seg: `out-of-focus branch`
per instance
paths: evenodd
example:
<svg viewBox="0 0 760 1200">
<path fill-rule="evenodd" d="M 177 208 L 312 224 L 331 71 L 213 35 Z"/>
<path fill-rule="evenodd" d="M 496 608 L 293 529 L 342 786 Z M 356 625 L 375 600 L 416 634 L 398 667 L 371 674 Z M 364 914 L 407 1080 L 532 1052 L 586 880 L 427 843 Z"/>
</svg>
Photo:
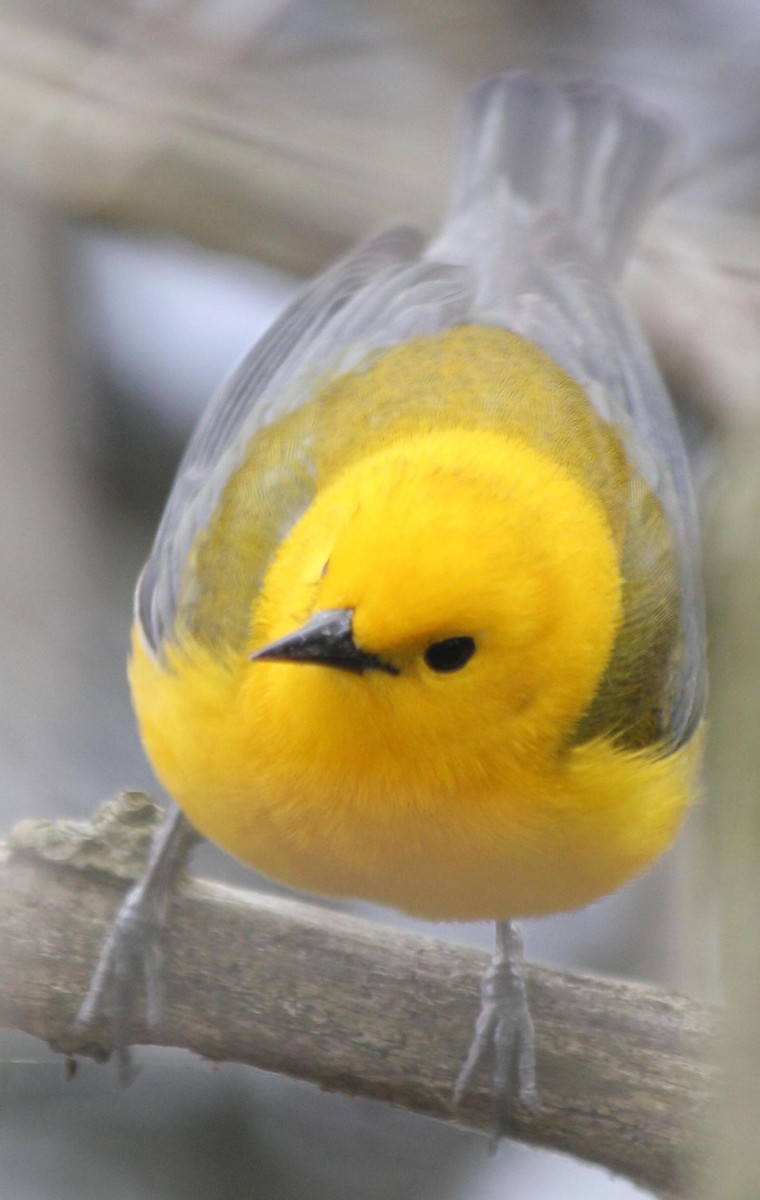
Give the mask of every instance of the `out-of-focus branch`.
<svg viewBox="0 0 760 1200">
<path fill-rule="evenodd" d="M 0 15 L 0 170 L 5 178 L 76 216 L 185 236 L 208 246 L 248 256 L 303 275 L 314 271 L 373 226 L 387 223 L 397 214 L 429 224 L 442 203 L 448 146 L 420 170 L 419 151 L 405 129 L 360 127 L 352 111 L 323 110 L 283 87 L 266 71 L 217 86 L 166 58 L 112 44 L 87 41 L 73 32 L 28 24 Z M 389 187 L 400 205 L 395 213 Z"/>
<path fill-rule="evenodd" d="M 715 1160 L 704 1194 L 712 1200 L 737 1200 L 760 1195 L 760 1025 L 758 1014 L 760 979 L 760 631 L 760 421 L 734 419 L 723 431 L 706 555 L 711 624 L 712 683 L 710 777 L 713 795 L 711 861 L 717 879 L 726 1013 L 722 1026 L 722 1046 L 726 1067 L 726 1086 L 712 1126 L 717 1134 Z M 755 380 L 756 392 L 760 387 L 760 373 Z"/>
<path fill-rule="evenodd" d="M 212 1060 L 232 1059 L 475 1128 L 489 1130 L 493 1115 L 487 1072 L 457 1111 L 451 1105 L 451 1086 L 468 1045 L 479 1004 L 479 978 L 487 960 L 482 952 L 396 932 L 346 915 L 292 901 L 248 893 L 193 879 L 186 882 L 173 905 L 166 940 L 166 1003 L 163 1024 L 151 1033 L 138 1024 L 137 1041 L 184 1047 Z M 525 1141 L 566 1151 L 619 1172 L 653 1189 L 685 1193 L 699 1158 L 701 1117 L 711 1090 L 706 1054 L 713 1019 L 687 1000 L 636 985 L 529 967 L 527 982 L 536 1026 L 542 1114 L 516 1114 L 514 1135 Z M 98 1031 L 99 1044 L 78 1045 L 68 1030 L 127 879 L 140 870 L 156 809 L 141 795 L 129 794 L 90 823 L 24 824 L 15 830 L 0 862 L 0 1023 L 34 1034 L 66 1052 L 106 1053 L 107 1030 Z"/>
</svg>

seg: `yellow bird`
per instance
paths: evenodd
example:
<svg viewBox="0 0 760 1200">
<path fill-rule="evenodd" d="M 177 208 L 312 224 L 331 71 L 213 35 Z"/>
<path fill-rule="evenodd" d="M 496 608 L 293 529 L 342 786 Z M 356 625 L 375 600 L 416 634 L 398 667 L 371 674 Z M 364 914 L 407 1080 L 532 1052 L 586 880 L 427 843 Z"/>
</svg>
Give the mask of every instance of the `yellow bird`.
<svg viewBox="0 0 760 1200">
<path fill-rule="evenodd" d="M 364 244 L 311 284 L 252 351 L 202 419 L 182 464 L 138 591 L 129 679 L 142 737 L 158 776 L 197 830 L 270 878 L 322 895 L 365 898 L 430 920 L 497 920 L 500 943 L 484 982 L 483 1013 L 459 1083 L 460 1094 L 483 1054 L 494 1046 L 498 1087 L 529 1104 L 535 1098 L 532 1031 L 516 959 L 521 948 L 512 920 L 570 909 L 594 901 L 636 875 L 668 846 L 695 791 L 704 690 L 704 640 L 693 505 L 684 450 L 655 364 L 615 288 L 615 277 L 667 170 L 669 135 L 615 90 L 587 85 L 556 86 L 521 73 L 487 79 L 469 94 L 450 207 L 440 235 L 428 245 L 410 229 L 395 229 Z"/>
</svg>

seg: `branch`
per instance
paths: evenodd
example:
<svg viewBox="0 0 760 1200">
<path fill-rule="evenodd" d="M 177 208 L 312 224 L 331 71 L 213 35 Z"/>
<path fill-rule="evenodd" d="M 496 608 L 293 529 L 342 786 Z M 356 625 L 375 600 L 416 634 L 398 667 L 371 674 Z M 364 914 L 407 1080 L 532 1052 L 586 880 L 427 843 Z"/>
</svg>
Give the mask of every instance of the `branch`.
<svg viewBox="0 0 760 1200">
<path fill-rule="evenodd" d="M 419 147 L 401 130 L 358 127 L 351 113 L 335 114 L 320 98 L 295 96 L 265 69 L 250 73 L 223 68 L 219 79 L 198 77 L 189 63 L 180 67 L 171 51 L 163 55 L 148 40 L 133 51 L 114 40 L 89 38 L 69 27 L 30 23 L 0 14 L 0 175 L 73 215 L 178 234 L 220 250 L 243 254 L 300 274 L 312 273 L 373 227 L 388 222 L 389 171 L 403 177 L 401 213 L 430 224 L 439 211 L 444 190 L 445 150 L 426 169 L 424 187 L 418 187 Z"/>
<path fill-rule="evenodd" d="M 711 753 L 708 759 L 708 778 L 712 809 L 706 817 L 710 847 L 703 850 L 702 882 L 709 894 L 716 884 L 725 1012 L 721 1032 L 721 1058 L 726 1070 L 726 1102 L 717 1114 L 718 1143 L 705 1194 L 715 1200 L 739 1200 L 760 1194 L 760 1023 L 757 1016 L 760 985 L 760 749 L 757 733 L 760 716 L 760 628 L 757 617 L 760 606 L 760 526 L 757 519 L 760 508 L 760 420 L 757 412 L 757 372 L 755 376 L 755 411 L 751 420 L 735 418 L 725 426 L 716 447 L 712 511 L 707 529 L 706 560 L 711 637 Z"/>
<path fill-rule="evenodd" d="M 165 941 L 166 1005 L 162 1026 L 150 1032 L 138 1024 L 136 1041 L 182 1047 L 213 1060 L 234 1060 L 304 1079 L 330 1090 L 386 1101 L 422 1114 L 487 1131 L 492 1122 L 489 1082 L 485 1075 L 458 1110 L 451 1107 L 451 1086 L 469 1043 L 479 1003 L 479 979 L 488 959 L 484 952 L 397 932 L 350 916 L 297 902 L 188 878 L 174 902 Z M 527 1142 L 560 1150 L 603 1165 L 653 1189 L 685 1192 L 699 1164 L 703 1115 L 711 1092 L 705 1045 L 712 1041 L 712 1017 L 690 1001 L 631 983 L 604 980 L 528 966 L 528 984 L 537 1033 L 538 1073 L 544 1110 L 539 1116 L 516 1114 L 515 1136 Z M 68 1030 L 127 880 L 139 873 L 159 811 L 140 793 L 129 793 L 103 806 L 92 822 L 21 823 L 0 855 L 0 957 L 6 980 L 0 999 L 0 1023 L 39 1036 L 63 1052 L 107 1056 L 107 1029 L 97 1030 L 98 1044 L 78 1045 Z"/>
</svg>

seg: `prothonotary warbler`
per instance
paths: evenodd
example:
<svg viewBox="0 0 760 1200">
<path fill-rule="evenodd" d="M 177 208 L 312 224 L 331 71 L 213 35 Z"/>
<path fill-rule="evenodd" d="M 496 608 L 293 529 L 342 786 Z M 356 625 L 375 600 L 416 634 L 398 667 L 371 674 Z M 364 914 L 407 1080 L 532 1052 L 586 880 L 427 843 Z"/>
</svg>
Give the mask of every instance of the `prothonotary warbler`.
<svg viewBox="0 0 760 1200">
<path fill-rule="evenodd" d="M 483 1010 L 457 1089 L 461 1094 L 483 1054 L 494 1050 L 498 1085 L 514 1099 L 535 1100 L 532 1030 L 519 964 L 518 918 L 567 910 L 595 901 L 638 873 L 668 846 L 695 791 L 704 695 L 704 641 L 694 510 L 685 456 L 663 383 L 614 282 L 638 227 L 666 176 L 670 139 L 663 126 L 612 89 L 587 85 L 557 86 L 521 73 L 483 81 L 468 98 L 449 211 L 439 236 L 427 245 L 414 230 L 396 229 L 369 240 L 310 284 L 246 358 L 203 417 L 186 453 L 137 592 L 129 679 L 144 745 L 160 779 L 197 831 L 271 878 L 327 897 L 362 897 L 428 919 L 498 921 L 498 952 L 484 981 Z"/>
</svg>

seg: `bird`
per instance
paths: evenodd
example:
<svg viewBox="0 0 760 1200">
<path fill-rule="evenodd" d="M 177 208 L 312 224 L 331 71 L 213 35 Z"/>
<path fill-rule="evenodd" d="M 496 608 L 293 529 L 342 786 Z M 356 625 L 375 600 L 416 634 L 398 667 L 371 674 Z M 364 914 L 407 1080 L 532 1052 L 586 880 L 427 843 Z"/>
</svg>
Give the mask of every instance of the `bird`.
<svg viewBox="0 0 760 1200">
<path fill-rule="evenodd" d="M 669 847 L 698 788 L 705 700 L 704 625 L 695 506 L 687 459 L 665 387 L 647 345 L 620 293 L 619 277 L 641 224 L 673 172 L 672 132 L 661 119 L 615 88 L 590 82 L 558 83 L 522 71 L 482 80 L 466 97 L 448 210 L 431 241 L 406 226 L 375 234 L 309 284 L 241 363 L 201 418 L 179 469 L 153 547 L 137 585 L 129 677 L 142 742 L 158 777 L 193 829 L 274 881 L 320 896 L 361 898 L 432 921 L 495 921 L 497 949 L 483 978 L 480 1016 L 454 1092 L 460 1102 L 481 1062 L 491 1055 L 497 1109 L 539 1105 L 533 1028 L 521 962 L 520 920 L 588 905 L 636 876 Z"/>
</svg>

